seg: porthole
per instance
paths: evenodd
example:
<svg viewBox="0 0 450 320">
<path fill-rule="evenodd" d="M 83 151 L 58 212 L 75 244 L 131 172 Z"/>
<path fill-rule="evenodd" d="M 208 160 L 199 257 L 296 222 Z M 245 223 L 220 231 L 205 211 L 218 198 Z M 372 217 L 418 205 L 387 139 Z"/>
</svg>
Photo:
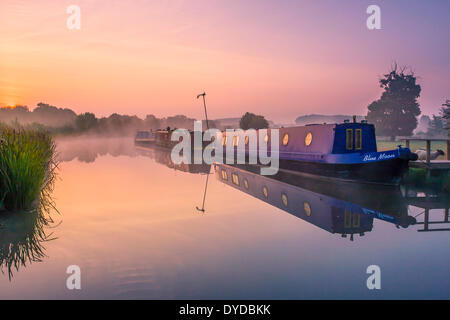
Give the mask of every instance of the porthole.
<svg viewBox="0 0 450 320">
<path fill-rule="evenodd" d="M 288 133 L 285 133 L 283 137 L 282 143 L 285 147 L 287 145 L 289 141 L 289 137 Z"/>
<path fill-rule="evenodd" d="M 263 196 L 267 199 L 268 197 L 268 190 L 266 186 L 265 185 L 262 189 Z"/>
<path fill-rule="evenodd" d="M 304 202 L 303 204 L 303 208 L 306 215 L 306 216 L 310 217 L 308 216 L 311 216 L 311 207 L 309 203 L 308 202 Z"/>
<path fill-rule="evenodd" d="M 309 131 L 305 137 L 305 144 L 306 146 L 310 146 L 312 142 L 312 133 L 310 132 Z"/>
<path fill-rule="evenodd" d="M 227 172 L 225 170 L 221 170 L 222 179 L 224 180 L 228 180 Z"/>
<path fill-rule="evenodd" d="M 247 189 L 248 191 L 249 187 L 249 184 L 247 179 L 244 179 L 243 183 L 246 190 Z"/>
<path fill-rule="evenodd" d="M 232 174 L 232 180 L 233 184 L 237 185 L 238 186 L 240 185 L 239 180 L 239 176 L 237 174 L 233 173 Z"/>
<path fill-rule="evenodd" d="M 282 202 L 285 207 L 288 207 L 288 198 L 286 194 L 284 193 L 282 193 L 281 198 Z"/>
</svg>

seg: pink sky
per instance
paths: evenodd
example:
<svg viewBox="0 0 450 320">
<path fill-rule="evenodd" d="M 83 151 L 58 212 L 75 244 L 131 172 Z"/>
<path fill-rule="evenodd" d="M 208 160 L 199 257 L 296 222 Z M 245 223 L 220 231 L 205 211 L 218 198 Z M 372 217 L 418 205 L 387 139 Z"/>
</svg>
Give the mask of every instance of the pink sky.
<svg viewBox="0 0 450 320">
<path fill-rule="evenodd" d="M 437 113 L 440 106 L 450 95 L 450 65 L 448 60 L 450 24 L 446 16 L 449 11 L 449 2 L 429 1 L 427 6 L 421 1 L 375 1 L 382 9 L 382 30 L 367 30 L 366 23 L 368 1 L 289 1 L 285 0 L 235 1 L 204 0 L 146 1 L 87 0 L 53 1 L 1 0 L 0 8 L 0 105 L 26 104 L 32 109 L 40 101 L 79 112 L 92 111 L 98 116 L 107 116 L 112 113 L 165 116 L 179 114 L 199 118 L 203 116 L 202 105 L 195 95 L 207 91 L 208 113 L 211 118 L 236 117 L 247 111 L 259 113 L 274 121 L 293 122 L 297 116 L 310 113 L 333 114 L 366 114 L 367 105 L 381 94 L 377 79 L 395 62 L 413 67 L 422 86 L 421 107 L 424 114 Z M 71 3 L 81 6 L 81 30 L 68 30 L 66 9 Z"/>
</svg>

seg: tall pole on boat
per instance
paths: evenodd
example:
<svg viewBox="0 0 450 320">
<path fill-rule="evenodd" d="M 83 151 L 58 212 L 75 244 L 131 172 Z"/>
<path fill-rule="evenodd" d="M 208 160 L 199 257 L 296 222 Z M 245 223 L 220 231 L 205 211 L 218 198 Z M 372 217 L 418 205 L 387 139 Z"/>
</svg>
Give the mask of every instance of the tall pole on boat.
<svg viewBox="0 0 450 320">
<path fill-rule="evenodd" d="M 199 97 L 203 97 L 203 102 L 205 114 L 206 122 L 207 129 L 209 129 L 208 119 L 207 114 L 207 110 L 206 106 L 205 97 L 206 93 L 204 91 L 202 94 L 198 94 L 197 96 L 197 100 Z"/>
</svg>

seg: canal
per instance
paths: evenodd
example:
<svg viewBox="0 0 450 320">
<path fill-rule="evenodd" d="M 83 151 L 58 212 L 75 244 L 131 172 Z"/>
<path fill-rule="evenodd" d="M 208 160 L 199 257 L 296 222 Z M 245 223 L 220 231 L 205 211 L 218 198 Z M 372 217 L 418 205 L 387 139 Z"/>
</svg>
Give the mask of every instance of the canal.
<svg viewBox="0 0 450 320">
<path fill-rule="evenodd" d="M 0 216 L 0 298 L 113 299 L 367 299 L 449 299 L 450 231 L 428 231 L 448 228 L 448 198 L 432 192 L 402 187 L 396 190 L 339 185 L 308 180 L 282 173 L 276 177 L 261 177 L 248 168 L 195 166 L 174 166 L 169 154 L 161 150 L 135 147 L 131 138 L 59 138 L 58 147 L 60 162 L 59 177 L 52 196 L 58 212 L 51 210 L 44 223 L 36 216 Z M 66 288 L 67 268 L 73 264 L 81 269 L 81 290 L 71 290 Z M 367 288 L 367 267 L 377 265 L 381 273 L 381 288 L 372 290 Z"/>
</svg>

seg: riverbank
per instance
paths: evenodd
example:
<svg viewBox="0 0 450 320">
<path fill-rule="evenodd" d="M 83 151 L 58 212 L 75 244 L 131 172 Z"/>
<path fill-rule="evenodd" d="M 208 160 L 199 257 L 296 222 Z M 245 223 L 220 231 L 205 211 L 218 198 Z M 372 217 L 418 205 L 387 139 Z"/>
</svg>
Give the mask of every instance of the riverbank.
<svg viewBox="0 0 450 320">
<path fill-rule="evenodd" d="M 57 166 L 57 162 L 55 156 L 56 147 L 52 137 L 47 131 L 43 130 L 1 125 L 0 128 L 0 199 L 2 203 L 2 208 L 8 210 L 12 211 L 33 209 L 38 206 L 40 201 L 49 201 L 49 194 L 52 190 L 55 178 L 55 170 Z"/>
</svg>

